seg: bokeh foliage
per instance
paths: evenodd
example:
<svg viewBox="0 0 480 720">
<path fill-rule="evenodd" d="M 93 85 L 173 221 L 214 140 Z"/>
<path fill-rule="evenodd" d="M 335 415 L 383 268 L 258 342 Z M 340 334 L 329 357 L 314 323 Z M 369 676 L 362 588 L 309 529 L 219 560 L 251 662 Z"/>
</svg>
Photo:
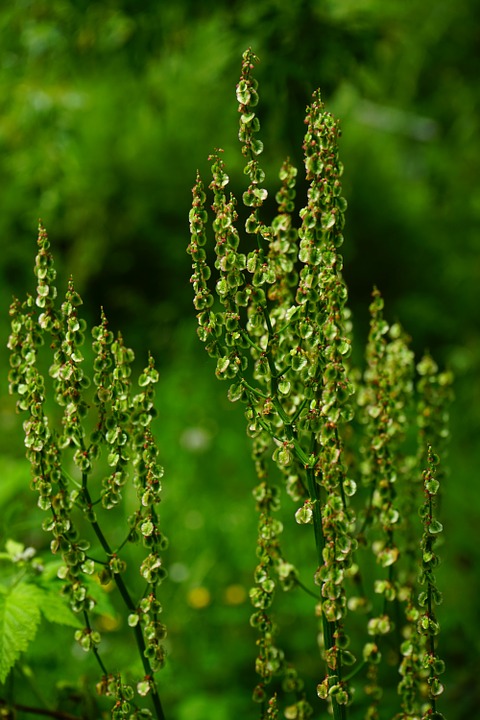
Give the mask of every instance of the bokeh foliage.
<svg viewBox="0 0 480 720">
<path fill-rule="evenodd" d="M 8 332 L 7 311 L 11 298 L 31 288 L 37 219 L 41 217 L 48 229 L 64 283 L 73 272 L 89 321 L 98 322 L 100 304 L 137 354 L 140 366 L 151 349 L 161 372 L 157 434 L 166 470 L 164 520 L 171 525 L 172 600 L 170 686 L 178 698 L 178 718 L 225 718 L 250 708 L 239 677 L 250 687 L 252 637 L 245 623 L 250 611 L 241 590 L 248 587 L 253 566 L 255 520 L 248 506 L 253 480 L 241 415 L 224 400 L 196 343 L 189 286 L 188 213 L 196 168 L 205 169 L 212 147 L 222 146 L 234 190 L 246 187 L 238 144 L 234 90 L 242 51 L 250 44 L 262 60 L 258 70 L 267 185 L 275 191 L 278 168 L 287 155 L 300 168 L 304 110 L 318 85 L 330 108 L 343 120 L 342 159 L 345 165 L 344 188 L 348 201 L 344 270 L 357 334 L 364 338 L 372 285 L 378 285 L 386 301 L 386 314 L 406 326 L 419 357 L 427 346 L 441 363 L 452 365 L 457 377 L 450 455 L 451 474 L 444 484 L 443 520 L 448 541 L 442 549 L 443 624 L 451 675 L 446 694 L 454 717 L 469 717 L 478 700 L 475 678 L 479 668 L 478 565 L 480 553 L 474 539 L 480 496 L 474 472 L 479 461 L 480 335 L 478 318 L 480 193 L 478 119 L 480 95 L 476 66 L 480 11 L 471 1 L 373 0 L 251 0 L 167 3 L 120 0 L 98 3 L 81 0 L 13 0 L 0 8 L 0 304 L 1 346 L 5 348 Z M 45 541 L 30 493 L 20 431 L 11 400 L 6 398 L 6 350 L 0 350 L 2 439 L 1 544 L 9 537 L 41 547 Z M 45 632 L 37 641 L 36 672 L 49 632 Z M 48 675 L 54 677 L 61 661 L 50 657 Z M 231 696 L 217 700 L 219 689 L 229 686 Z M 295 642 L 307 643 L 301 632 Z"/>
</svg>

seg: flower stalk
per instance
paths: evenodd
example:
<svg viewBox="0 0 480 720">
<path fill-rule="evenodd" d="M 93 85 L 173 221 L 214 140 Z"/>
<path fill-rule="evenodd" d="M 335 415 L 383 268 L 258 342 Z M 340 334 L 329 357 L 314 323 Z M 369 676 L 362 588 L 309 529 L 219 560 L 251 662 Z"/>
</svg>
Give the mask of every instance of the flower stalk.
<svg viewBox="0 0 480 720">
<path fill-rule="evenodd" d="M 383 318 L 383 301 L 378 290 L 374 291 L 364 377 L 350 366 L 351 326 L 341 253 L 346 205 L 341 186 L 342 167 L 338 154 L 339 122 L 325 110 L 319 91 L 314 93 L 306 115 L 306 131 L 303 145 L 307 196 L 298 227 L 294 218 L 297 171 L 288 160 L 281 165 L 276 215 L 270 223 L 263 218 L 268 194 L 260 158 L 264 146 L 258 138 L 258 85 L 252 73 L 258 58 L 249 49 L 244 53 L 240 80 L 236 90 L 240 120 L 239 136 L 248 184 L 241 198 L 247 214 L 242 241 L 236 199 L 227 193 L 229 179 L 219 149 L 212 154 L 212 223 L 215 251 L 215 293 L 208 284 L 213 273 L 207 262 L 209 219 L 205 186 L 197 173 L 190 216 L 192 277 L 199 338 L 216 364 L 216 377 L 229 383 L 228 399 L 246 403 L 245 417 L 259 483 L 254 492 L 259 514 L 258 565 L 250 598 L 256 610 L 250 622 L 259 630 L 257 669 L 260 678 L 253 699 L 260 704 L 262 720 L 282 703 L 278 692 L 269 695 L 267 688 L 274 673 L 285 679 L 290 661 L 273 641 L 273 614 L 275 588 L 287 573 L 292 587 L 302 587 L 297 569 L 286 558 L 280 543 L 282 525 L 272 514 L 279 511 L 282 494 L 271 478 L 270 456 L 296 506 L 295 522 L 313 527 L 316 595 L 315 615 L 320 619 L 324 667 L 316 692 L 329 706 L 335 720 L 346 720 L 359 679 L 366 675 L 370 720 L 377 718 L 381 697 L 379 670 L 382 658 L 380 647 L 386 635 L 393 635 L 400 605 L 404 606 L 407 625 L 415 615 L 412 567 L 415 540 L 405 530 L 418 484 L 413 480 L 420 456 L 412 457 L 404 447 L 409 424 L 418 411 L 424 433 L 429 432 L 427 405 L 437 402 L 445 408 L 446 392 L 439 396 L 433 375 L 419 383 L 418 409 L 412 401 L 414 389 L 414 360 L 401 326 L 389 326 Z M 364 545 L 370 545 L 382 575 L 375 580 L 374 593 L 381 596 L 381 607 L 374 613 L 369 599 L 347 594 L 351 582 L 366 593 L 357 557 Z M 367 612 L 366 639 L 360 661 L 351 653 L 347 622 L 348 612 Z M 283 709 L 286 718 L 310 717 L 315 710 L 299 693 L 303 684 L 296 684 L 297 700 Z M 359 419 L 364 427 L 361 441 L 356 440 L 353 423 Z M 408 682 L 417 671 L 406 662 L 401 669 Z"/>
<path fill-rule="evenodd" d="M 102 673 L 102 680 L 97 685 L 98 694 L 113 698 L 112 717 L 118 720 L 153 716 L 141 699 L 148 694 L 157 720 L 165 718 L 154 675 L 166 661 L 163 643 L 166 627 L 157 620 L 161 607 L 157 597 L 158 589 L 166 574 L 161 557 L 167 543 L 159 524 L 157 508 L 161 498 L 161 478 L 163 471 L 157 460 L 158 452 L 150 428 L 154 414 L 154 386 L 159 377 L 151 357 L 139 380 L 139 392 L 133 396 L 130 378 L 133 352 L 124 346 L 121 336 L 115 339 L 102 312 L 100 325 L 93 329 L 93 382 L 86 374 L 82 349 L 85 340 L 86 322 L 78 316 L 81 299 L 70 279 L 62 305 L 57 305 L 56 273 L 45 229 L 40 225 L 35 270 L 37 281 L 36 297 L 27 297 L 25 301 L 14 300 L 10 309 L 12 330 L 8 344 L 10 351 L 10 391 L 18 396 L 17 407 L 26 417 L 23 424 L 27 458 L 32 470 L 32 488 L 38 492 L 38 505 L 48 515 L 41 527 L 51 534 L 50 552 L 61 555 L 63 563 L 57 573 L 64 584 L 62 592 L 74 612 L 83 618 L 83 628 L 76 631 L 75 636 L 83 650 L 93 652 Z M 112 673 L 100 652 L 101 636 L 96 628 L 94 575 L 104 584 L 113 578 L 128 614 L 137 616 L 137 623 L 131 623 L 144 673 L 135 690 L 121 675 Z M 139 569 L 148 589 L 136 600 L 125 579 L 126 563 L 119 548 L 108 537 L 100 517 L 121 507 L 124 488 L 129 481 L 135 486 L 139 509 L 128 519 L 127 542 L 141 542 L 147 551 Z M 42 345 L 47 343 L 52 351 L 48 379 L 39 370 L 44 361 Z M 59 423 L 51 406 L 49 391 L 60 414 Z M 86 397 L 93 383 L 93 409 Z M 89 538 L 84 519 L 92 532 Z M 101 484 L 98 473 L 105 473 Z M 70 475 L 66 467 L 74 467 Z"/>
</svg>

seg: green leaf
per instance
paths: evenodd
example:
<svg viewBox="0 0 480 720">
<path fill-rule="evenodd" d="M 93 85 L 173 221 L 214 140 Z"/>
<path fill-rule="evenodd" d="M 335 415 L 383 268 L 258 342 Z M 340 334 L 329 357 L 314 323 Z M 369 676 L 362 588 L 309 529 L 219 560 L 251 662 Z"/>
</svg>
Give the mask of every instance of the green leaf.
<svg viewBox="0 0 480 720">
<path fill-rule="evenodd" d="M 42 613 L 47 621 L 72 627 L 78 628 L 82 627 L 82 624 L 77 616 L 73 612 L 68 603 L 59 592 L 59 588 L 53 589 L 36 588 L 39 592 L 39 606 Z"/>
<path fill-rule="evenodd" d="M 106 591 L 105 587 L 100 584 L 97 579 L 91 576 L 84 576 L 84 582 L 88 590 L 88 594 L 94 598 L 95 602 L 95 607 L 94 612 L 99 615 L 108 617 L 114 619 L 118 616 L 113 606 L 110 594 Z"/>
<path fill-rule="evenodd" d="M 40 610 L 48 622 L 53 622 L 77 628 L 83 627 L 81 620 L 71 609 L 68 600 L 64 599 L 60 591 L 61 584 L 57 579 L 57 570 L 64 565 L 61 561 L 55 560 L 46 564 L 42 579 L 44 583 L 41 587 L 37 587 L 37 600 Z M 84 580 L 88 593 L 95 599 L 95 607 L 94 612 L 100 615 L 115 618 L 116 614 L 108 594 L 95 577 L 87 575 Z M 50 581 L 54 582 L 51 587 L 46 587 Z"/>
<path fill-rule="evenodd" d="M 0 592 L 0 682 L 4 682 L 9 672 L 22 652 L 26 650 L 35 637 L 40 620 L 40 611 L 38 606 L 39 592 L 37 587 L 24 583 L 20 583 L 8 589 L 1 587 Z"/>
</svg>

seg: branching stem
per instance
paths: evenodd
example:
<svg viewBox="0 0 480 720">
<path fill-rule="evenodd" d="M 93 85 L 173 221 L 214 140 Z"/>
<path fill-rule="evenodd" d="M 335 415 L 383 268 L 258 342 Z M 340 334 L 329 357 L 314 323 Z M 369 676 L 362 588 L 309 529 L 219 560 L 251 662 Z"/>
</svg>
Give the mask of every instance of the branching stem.
<svg viewBox="0 0 480 720">
<path fill-rule="evenodd" d="M 145 653 L 146 647 L 140 624 L 139 623 L 133 627 L 134 635 L 146 677 L 150 678 L 150 683 L 152 694 L 152 701 L 156 712 L 157 720 L 165 720 L 165 717 L 151 665 L 148 658 Z M 132 613 L 136 612 L 136 607 L 120 573 L 113 572 L 113 577 L 124 603 L 128 610 Z M 109 544 L 96 520 L 91 520 L 91 525 L 108 558 L 111 558 L 114 554 Z M 91 503 L 91 498 L 85 481 L 83 484 L 83 492 L 88 507 Z M 94 653 L 104 673 L 107 674 L 102 662 L 94 647 Z"/>
<path fill-rule="evenodd" d="M 0 706 L 8 709 L 12 709 L 16 711 L 23 712 L 46 717 L 50 717 L 59 720 L 84 720 L 84 718 L 61 711 L 38 708 L 16 703 L 12 704 L 7 704 L 4 700 L 0 699 Z"/>
</svg>

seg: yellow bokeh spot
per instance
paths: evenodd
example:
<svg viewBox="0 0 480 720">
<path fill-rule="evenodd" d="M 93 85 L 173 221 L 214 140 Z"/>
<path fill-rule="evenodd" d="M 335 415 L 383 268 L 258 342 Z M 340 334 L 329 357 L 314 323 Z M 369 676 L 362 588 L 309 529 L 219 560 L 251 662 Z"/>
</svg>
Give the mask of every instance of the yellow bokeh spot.
<svg viewBox="0 0 480 720">
<path fill-rule="evenodd" d="M 206 608 L 211 602 L 211 593 L 207 588 L 203 587 L 197 587 L 188 591 L 187 596 L 187 601 L 190 606 L 196 609 Z"/>
<path fill-rule="evenodd" d="M 98 617 L 97 623 L 98 621 L 98 626 L 101 631 L 112 631 L 117 630 L 120 626 L 120 621 L 116 618 L 110 615 L 103 614 Z"/>
<path fill-rule="evenodd" d="M 224 594 L 225 602 L 230 605 L 237 605 L 241 604 L 246 601 L 247 595 L 246 590 L 243 585 L 237 584 L 232 584 L 227 587 Z"/>
</svg>

